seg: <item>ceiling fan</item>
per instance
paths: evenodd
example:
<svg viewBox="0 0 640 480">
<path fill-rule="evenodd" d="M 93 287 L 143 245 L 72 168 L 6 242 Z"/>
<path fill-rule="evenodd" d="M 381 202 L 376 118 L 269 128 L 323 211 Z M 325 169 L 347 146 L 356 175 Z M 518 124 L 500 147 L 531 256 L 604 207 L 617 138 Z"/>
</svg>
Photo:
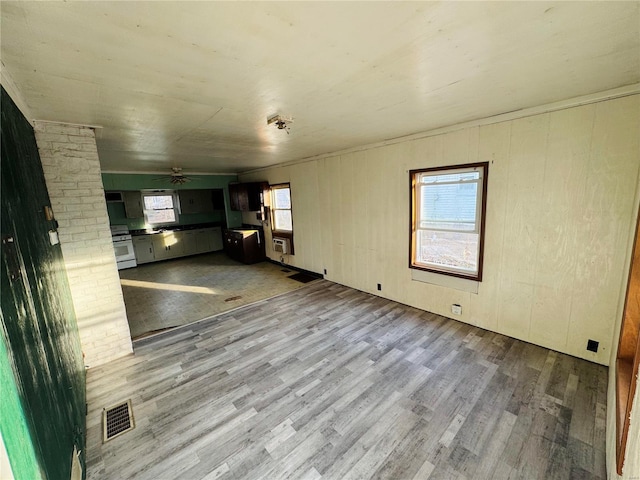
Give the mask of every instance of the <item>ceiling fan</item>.
<svg viewBox="0 0 640 480">
<path fill-rule="evenodd" d="M 159 177 L 154 180 L 166 180 L 168 179 L 170 183 L 176 185 L 180 185 L 192 181 L 192 179 L 186 176 L 182 172 L 182 168 L 178 167 L 171 167 L 171 173 L 167 176 Z"/>
</svg>

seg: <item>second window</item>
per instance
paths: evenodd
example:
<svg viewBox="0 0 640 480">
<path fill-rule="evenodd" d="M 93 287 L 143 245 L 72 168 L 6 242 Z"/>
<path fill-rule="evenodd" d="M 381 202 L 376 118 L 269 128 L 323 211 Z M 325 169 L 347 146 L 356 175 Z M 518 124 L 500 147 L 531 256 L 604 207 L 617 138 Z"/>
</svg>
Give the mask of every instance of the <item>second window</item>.
<svg viewBox="0 0 640 480">
<path fill-rule="evenodd" d="M 290 189 L 289 184 L 284 184 L 280 185 L 275 185 L 271 186 L 271 193 L 272 199 L 271 206 L 273 219 L 272 220 L 273 230 L 283 232 L 292 232 L 293 228 Z"/>
<path fill-rule="evenodd" d="M 488 163 L 484 163 L 417 170 L 410 171 L 411 187 L 411 235 L 410 268 L 425 270 L 466 278 L 478 281 L 482 280 L 482 270 L 484 219 L 486 200 L 486 185 L 488 169 Z"/>
</svg>

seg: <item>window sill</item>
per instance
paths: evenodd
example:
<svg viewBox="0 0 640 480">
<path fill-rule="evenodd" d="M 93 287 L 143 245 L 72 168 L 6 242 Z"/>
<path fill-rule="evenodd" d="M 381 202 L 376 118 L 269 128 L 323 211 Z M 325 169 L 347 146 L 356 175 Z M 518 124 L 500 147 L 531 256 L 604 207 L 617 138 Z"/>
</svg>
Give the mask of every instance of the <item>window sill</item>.
<svg viewBox="0 0 640 480">
<path fill-rule="evenodd" d="M 411 276 L 413 281 L 417 281 L 454 289 L 476 294 L 478 293 L 479 282 L 477 281 L 427 271 L 415 269 L 411 269 Z"/>
</svg>

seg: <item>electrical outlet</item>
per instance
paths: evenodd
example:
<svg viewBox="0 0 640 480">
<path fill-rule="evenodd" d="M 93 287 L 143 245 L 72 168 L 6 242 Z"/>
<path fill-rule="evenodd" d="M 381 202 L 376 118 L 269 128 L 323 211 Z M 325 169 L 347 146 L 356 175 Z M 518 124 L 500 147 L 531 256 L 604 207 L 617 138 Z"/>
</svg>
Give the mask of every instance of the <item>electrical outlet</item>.
<svg viewBox="0 0 640 480">
<path fill-rule="evenodd" d="M 327 269 L 324 269 L 324 275 L 327 275 Z"/>
<path fill-rule="evenodd" d="M 379 282 L 377 285 L 377 290 L 380 291 L 382 290 L 381 284 Z"/>
<path fill-rule="evenodd" d="M 587 347 L 586 348 L 587 350 L 592 352 L 597 353 L 599 345 L 599 342 L 591 339 L 589 339 L 587 343 Z"/>
<path fill-rule="evenodd" d="M 462 309 L 461 305 L 457 304 L 452 304 L 451 307 L 451 312 L 456 315 L 461 315 L 462 313 Z"/>
</svg>

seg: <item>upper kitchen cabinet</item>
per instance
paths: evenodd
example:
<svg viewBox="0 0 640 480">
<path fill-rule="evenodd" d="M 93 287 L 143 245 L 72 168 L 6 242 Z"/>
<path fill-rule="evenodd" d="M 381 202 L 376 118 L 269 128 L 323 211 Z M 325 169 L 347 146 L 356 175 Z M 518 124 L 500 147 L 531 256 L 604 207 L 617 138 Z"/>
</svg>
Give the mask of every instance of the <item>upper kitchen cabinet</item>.
<svg viewBox="0 0 640 480">
<path fill-rule="evenodd" d="M 212 196 L 212 191 L 208 189 L 204 190 L 181 190 L 177 192 L 179 197 L 181 213 L 184 214 L 211 213 L 214 211 Z"/>
<path fill-rule="evenodd" d="M 126 216 L 128 218 L 144 218 L 144 212 L 142 202 L 142 196 L 140 191 L 124 191 L 122 192 Z"/>
<path fill-rule="evenodd" d="M 196 190 L 178 190 L 181 212 L 183 214 L 213 213 L 215 211 L 224 210 L 224 194 L 222 189 L 200 189 Z"/>
<path fill-rule="evenodd" d="M 258 211 L 261 209 L 263 202 L 263 191 L 268 188 L 268 184 L 265 182 L 253 182 L 251 183 L 245 183 L 229 184 L 229 189 L 231 210 L 242 211 Z"/>
</svg>

